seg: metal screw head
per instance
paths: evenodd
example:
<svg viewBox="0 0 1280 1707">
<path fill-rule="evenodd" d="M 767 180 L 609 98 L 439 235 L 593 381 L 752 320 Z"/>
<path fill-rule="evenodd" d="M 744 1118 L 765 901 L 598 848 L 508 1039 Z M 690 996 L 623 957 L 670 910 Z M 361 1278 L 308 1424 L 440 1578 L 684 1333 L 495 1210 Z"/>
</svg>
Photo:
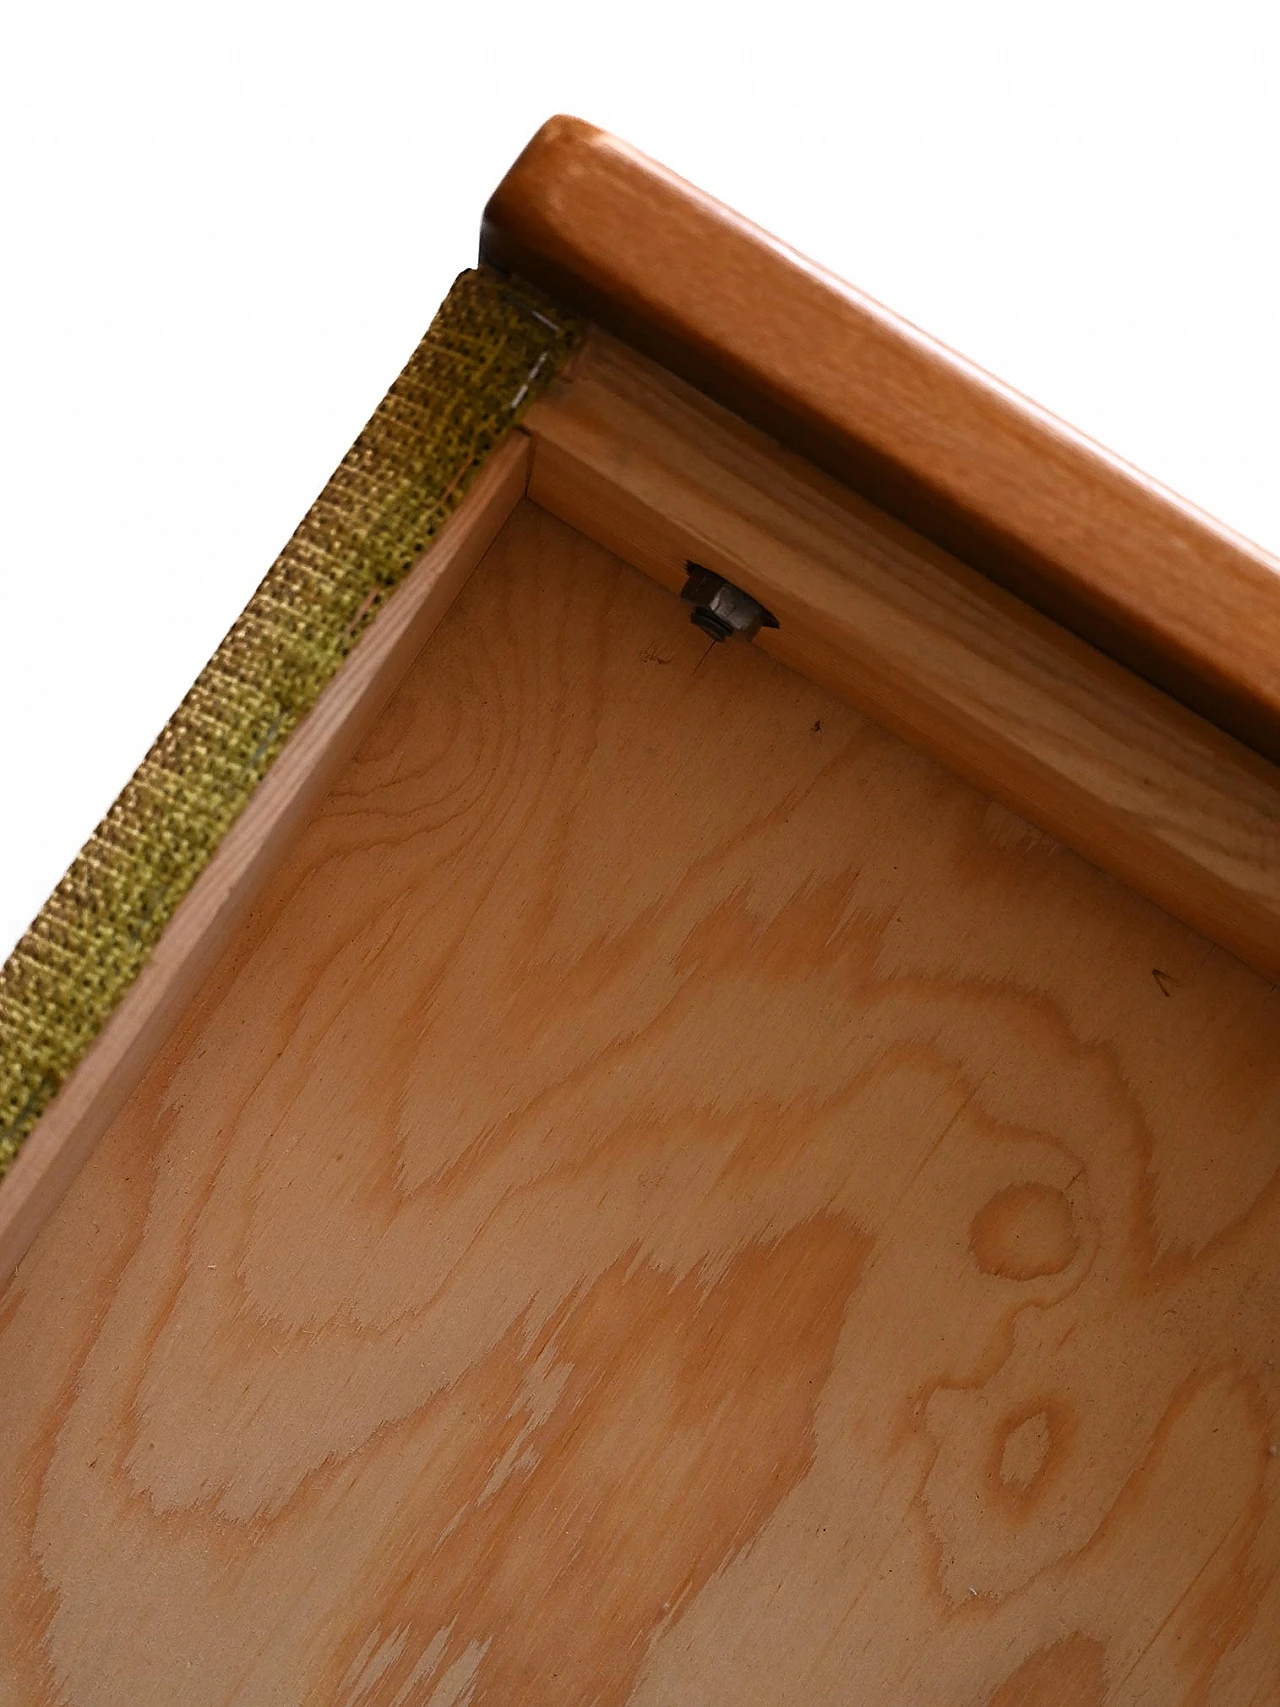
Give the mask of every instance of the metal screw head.
<svg viewBox="0 0 1280 1707">
<path fill-rule="evenodd" d="M 690 562 L 686 564 L 687 580 L 681 597 L 695 606 L 690 620 L 715 641 L 722 641 L 736 634 L 750 640 L 764 627 L 778 628 L 777 619 L 752 596 L 723 577 L 700 565 Z"/>
</svg>

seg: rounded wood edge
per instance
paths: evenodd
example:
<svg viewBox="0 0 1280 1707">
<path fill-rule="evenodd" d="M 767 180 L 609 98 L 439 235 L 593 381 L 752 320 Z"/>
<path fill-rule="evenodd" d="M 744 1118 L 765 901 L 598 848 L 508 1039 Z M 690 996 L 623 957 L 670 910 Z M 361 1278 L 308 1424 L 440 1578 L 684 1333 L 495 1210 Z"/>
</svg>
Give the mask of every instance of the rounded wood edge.
<svg viewBox="0 0 1280 1707">
<path fill-rule="evenodd" d="M 558 115 L 541 128 L 511 168 L 484 210 L 482 258 L 540 285 L 1270 758 L 1280 759 L 1280 562 L 619 139 L 576 118 Z"/>
</svg>

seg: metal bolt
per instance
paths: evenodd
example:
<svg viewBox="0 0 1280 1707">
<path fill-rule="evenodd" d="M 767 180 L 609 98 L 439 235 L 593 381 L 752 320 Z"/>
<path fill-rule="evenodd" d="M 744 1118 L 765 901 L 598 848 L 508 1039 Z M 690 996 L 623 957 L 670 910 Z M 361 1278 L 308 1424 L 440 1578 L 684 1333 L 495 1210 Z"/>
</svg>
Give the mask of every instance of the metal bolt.
<svg viewBox="0 0 1280 1707">
<path fill-rule="evenodd" d="M 764 627 L 778 628 L 778 620 L 753 597 L 723 577 L 700 565 L 690 562 L 686 564 L 687 580 L 680 597 L 695 606 L 690 621 L 715 641 L 722 641 L 736 634 L 750 640 Z"/>
</svg>

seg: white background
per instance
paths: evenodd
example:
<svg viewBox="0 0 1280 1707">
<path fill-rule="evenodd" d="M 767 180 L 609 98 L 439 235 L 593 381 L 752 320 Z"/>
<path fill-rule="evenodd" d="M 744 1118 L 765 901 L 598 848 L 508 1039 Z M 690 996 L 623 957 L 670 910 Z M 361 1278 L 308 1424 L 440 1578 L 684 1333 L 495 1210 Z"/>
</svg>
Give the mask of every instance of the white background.
<svg viewBox="0 0 1280 1707">
<path fill-rule="evenodd" d="M 400 0 L 120 0 L 8 1 L 0 32 L 0 954 L 7 952 L 200 668 L 411 350 L 457 271 L 472 262 L 481 205 L 529 135 L 553 111 L 571 111 L 613 130 L 853 281 L 1271 549 L 1280 549 L 1280 29 L 1273 0 L 854 0 L 606 5 L 544 0 L 409 5 Z"/>
</svg>

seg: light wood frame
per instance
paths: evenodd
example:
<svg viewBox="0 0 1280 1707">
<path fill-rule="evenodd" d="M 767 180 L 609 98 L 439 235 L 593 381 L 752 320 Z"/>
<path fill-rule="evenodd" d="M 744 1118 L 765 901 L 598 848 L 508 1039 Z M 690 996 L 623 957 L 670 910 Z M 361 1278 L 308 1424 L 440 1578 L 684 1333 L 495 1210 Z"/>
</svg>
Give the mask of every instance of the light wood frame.
<svg viewBox="0 0 1280 1707">
<path fill-rule="evenodd" d="M 167 1701 L 185 1666 L 207 1700 L 487 1701 L 944 1699 L 1001 1706 L 1266 1698 L 1280 1588 L 1279 1394 L 1272 1343 L 1277 1187 L 1280 772 L 1252 746 L 1026 601 L 921 524 L 891 511 L 761 424 L 597 324 L 373 622 L 174 916 L 159 947 L 0 1185 L 0 1468 L 12 1513 L 0 1530 L 0 1681 L 21 1676 L 23 1700 Z M 713 652 L 672 597 L 696 561 L 766 602 L 781 626 Z M 571 161 L 620 147 L 559 125 Z M 1146 526 L 1174 525 L 1145 487 Z"/>
<path fill-rule="evenodd" d="M 535 501 L 677 591 L 693 559 L 757 595 L 781 620 L 758 641 L 1272 978 L 1280 974 L 1280 770 L 1241 741 L 995 582 L 981 550 L 977 568 L 810 461 L 811 435 L 762 399 L 829 371 L 870 310 L 842 293 L 823 310 L 846 326 L 820 365 L 801 308 L 811 291 L 836 287 L 618 143 L 573 121 L 552 121 L 513 169 L 486 216 L 486 246 L 656 347 L 789 437 L 793 450 L 687 381 L 599 329 L 492 462 L 443 534 L 358 647 L 176 915 L 148 967 L 39 1124 L 0 1191 L 0 1275 L 11 1271 L 167 1033 L 300 822 L 526 489 Z M 930 362 L 948 433 L 963 435 L 989 493 L 1067 479 L 1076 503 L 1112 520 L 1114 537 L 1143 569 L 1151 632 L 1179 626 L 1208 645 L 1220 626 L 1267 655 L 1254 672 L 1241 651 L 1232 694 L 1253 708 L 1241 727 L 1263 731 L 1280 617 L 1271 565 L 1236 542 L 1223 562 L 1221 532 L 1048 423 L 892 325 L 877 324 L 896 352 Z M 735 360 L 725 341 L 740 321 L 721 303 L 698 362 L 652 330 L 685 312 L 672 259 L 711 228 L 752 255 L 752 287 L 799 342 L 764 349 L 771 369 L 748 394 L 722 377 Z M 555 212 L 576 242 L 603 242 L 594 214 L 622 182 L 645 210 L 618 251 L 633 274 L 624 292 L 616 271 L 589 289 L 515 245 L 509 230 L 540 232 Z M 726 260 L 711 242 L 700 303 L 741 284 L 745 263 Z M 1196 598 L 1164 576 L 1170 555 L 1197 554 Z M 1013 411 L 1013 439 L 965 413 L 979 404 Z M 1149 676 L 1181 683 L 1184 659 L 1171 643 Z M 1141 512 L 1141 527 L 1115 510 L 1115 480 Z M 883 404 L 901 409 L 903 380 L 889 373 Z M 1048 507 L 1028 519 L 1043 539 L 1058 525 Z M 1081 548 L 1077 563 L 1106 580 L 1106 564 Z M 1215 695 L 1195 689 L 1188 698 L 1217 708 Z M 644 287 L 644 308 L 617 308 Z M 829 442 L 819 460 L 841 465 Z M 991 497 L 990 528 L 1004 528 Z M 1214 674 L 1205 653 L 1197 681 Z"/>
</svg>

